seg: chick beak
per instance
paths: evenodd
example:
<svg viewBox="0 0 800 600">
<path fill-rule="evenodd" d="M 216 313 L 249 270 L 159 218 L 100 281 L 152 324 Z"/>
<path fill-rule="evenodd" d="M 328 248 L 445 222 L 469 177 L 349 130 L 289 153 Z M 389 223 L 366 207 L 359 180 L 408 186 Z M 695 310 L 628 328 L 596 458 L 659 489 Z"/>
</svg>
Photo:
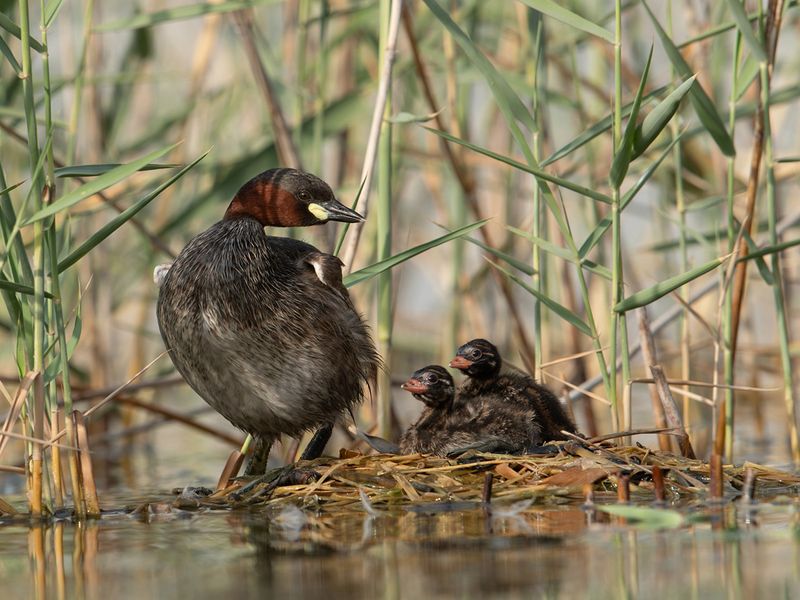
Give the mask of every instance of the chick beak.
<svg viewBox="0 0 800 600">
<path fill-rule="evenodd" d="M 428 387 L 415 378 L 412 378 L 407 381 L 401 385 L 401 389 L 413 394 L 423 394 L 428 391 Z"/>
<path fill-rule="evenodd" d="M 467 369 L 472 366 L 472 362 L 462 356 L 457 356 L 451 360 L 448 367 L 454 368 L 459 370 L 463 370 Z"/>
</svg>

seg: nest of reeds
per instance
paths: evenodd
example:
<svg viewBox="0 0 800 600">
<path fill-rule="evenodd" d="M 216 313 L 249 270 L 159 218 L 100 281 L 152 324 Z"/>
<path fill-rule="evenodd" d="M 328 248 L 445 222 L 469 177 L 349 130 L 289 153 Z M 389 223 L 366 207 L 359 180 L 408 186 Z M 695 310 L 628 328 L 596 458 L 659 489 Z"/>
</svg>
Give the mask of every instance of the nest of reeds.
<svg viewBox="0 0 800 600">
<path fill-rule="evenodd" d="M 343 449 L 338 459 L 324 458 L 300 463 L 317 471 L 319 478 L 308 483 L 271 488 L 269 482 L 260 483 L 242 495 L 247 480 L 241 479 L 205 497 L 179 498 L 177 503 L 182 507 L 232 508 L 290 502 L 329 511 L 345 510 L 358 504 L 386 508 L 435 503 L 513 502 L 528 499 L 536 500 L 556 496 L 582 498 L 598 493 L 615 494 L 622 499 L 713 498 L 715 474 L 709 463 L 651 450 L 643 446 L 584 445 L 565 441 L 557 454 L 516 456 L 468 453 L 456 459 L 419 455 L 366 455 Z M 720 490 L 725 497 L 744 493 L 748 498 L 800 492 L 800 477 L 784 471 L 751 463 L 740 465 L 722 465 Z"/>
</svg>

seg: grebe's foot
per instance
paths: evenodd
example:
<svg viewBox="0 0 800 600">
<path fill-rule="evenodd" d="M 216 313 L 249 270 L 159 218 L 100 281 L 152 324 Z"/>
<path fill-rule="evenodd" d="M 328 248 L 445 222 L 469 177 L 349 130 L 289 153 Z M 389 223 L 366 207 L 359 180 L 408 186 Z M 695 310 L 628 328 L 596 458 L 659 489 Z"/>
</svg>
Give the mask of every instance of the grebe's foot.
<svg viewBox="0 0 800 600">
<path fill-rule="evenodd" d="M 448 450 L 446 454 L 447 458 L 456 458 L 470 451 L 495 454 L 520 454 L 520 448 L 501 438 L 494 437 L 490 437 L 485 439 L 480 440 L 454 448 Z"/>
<path fill-rule="evenodd" d="M 276 488 L 289 485 L 304 485 L 320 479 L 320 474 L 313 469 L 291 465 L 282 467 L 271 470 L 249 482 L 240 489 L 230 495 L 231 500 L 238 502 L 245 500 L 249 502 L 266 495 L 270 495 Z M 263 485 L 260 490 L 255 489 Z M 249 493 L 256 490 L 253 494 Z"/>
<path fill-rule="evenodd" d="M 561 447 L 557 445 L 553 444 L 545 444 L 543 445 L 535 446 L 531 447 L 526 450 L 526 454 L 533 455 L 557 455 L 561 451 Z"/>
</svg>

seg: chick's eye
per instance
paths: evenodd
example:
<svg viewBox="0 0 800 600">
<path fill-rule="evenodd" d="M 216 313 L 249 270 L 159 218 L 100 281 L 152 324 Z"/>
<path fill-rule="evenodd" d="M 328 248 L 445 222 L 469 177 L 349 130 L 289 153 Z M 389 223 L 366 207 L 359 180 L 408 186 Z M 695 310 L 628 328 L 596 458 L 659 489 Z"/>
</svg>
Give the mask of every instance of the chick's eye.
<svg viewBox="0 0 800 600">
<path fill-rule="evenodd" d="M 479 350 L 475 349 L 470 352 L 470 357 L 472 360 L 476 360 L 482 357 L 482 352 Z"/>
<path fill-rule="evenodd" d="M 429 374 L 427 378 L 427 380 L 429 383 L 434 384 L 438 382 L 438 376 L 437 376 L 433 374 Z"/>
</svg>

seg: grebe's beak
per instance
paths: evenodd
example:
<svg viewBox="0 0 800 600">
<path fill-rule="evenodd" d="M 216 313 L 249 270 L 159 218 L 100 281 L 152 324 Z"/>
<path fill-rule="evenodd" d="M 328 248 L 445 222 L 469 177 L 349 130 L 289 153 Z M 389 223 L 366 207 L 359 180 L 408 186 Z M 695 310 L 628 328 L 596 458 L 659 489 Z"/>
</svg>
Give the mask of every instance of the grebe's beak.
<svg viewBox="0 0 800 600">
<path fill-rule="evenodd" d="M 366 220 L 363 216 L 334 199 L 319 203 L 310 203 L 307 208 L 314 216 L 322 222 L 333 221 L 337 221 L 349 223 L 357 223 Z"/>
<path fill-rule="evenodd" d="M 464 357 L 462 356 L 457 356 L 451 360 L 448 367 L 454 368 L 459 370 L 463 370 L 467 369 L 471 367 L 473 363 Z"/>
<path fill-rule="evenodd" d="M 407 381 L 401 385 L 401 389 L 402 389 L 413 394 L 422 394 L 427 393 L 428 387 L 415 378 L 412 378 Z"/>
</svg>

